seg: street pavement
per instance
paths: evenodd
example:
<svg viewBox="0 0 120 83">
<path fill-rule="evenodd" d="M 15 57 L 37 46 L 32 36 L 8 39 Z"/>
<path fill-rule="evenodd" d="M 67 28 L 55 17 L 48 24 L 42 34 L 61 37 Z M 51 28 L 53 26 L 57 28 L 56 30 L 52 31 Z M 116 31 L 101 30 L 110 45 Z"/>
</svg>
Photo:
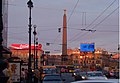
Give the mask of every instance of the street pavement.
<svg viewBox="0 0 120 83">
<path fill-rule="evenodd" d="M 65 82 L 63 83 L 70 83 L 75 81 L 73 77 L 72 78 L 72 73 L 62 73 L 61 75 L 64 80 L 65 78 Z M 117 83 L 120 83 L 120 80 L 118 79 L 111 78 L 107 80 L 111 80 Z"/>
<path fill-rule="evenodd" d="M 61 73 L 62 78 L 66 80 L 65 81 L 64 83 L 70 83 L 75 81 L 73 77 L 72 78 L 72 73 Z M 111 78 L 107 80 L 111 80 L 117 83 L 120 83 L 120 80 L 118 79 Z M 40 83 L 39 81 L 38 83 Z"/>
</svg>

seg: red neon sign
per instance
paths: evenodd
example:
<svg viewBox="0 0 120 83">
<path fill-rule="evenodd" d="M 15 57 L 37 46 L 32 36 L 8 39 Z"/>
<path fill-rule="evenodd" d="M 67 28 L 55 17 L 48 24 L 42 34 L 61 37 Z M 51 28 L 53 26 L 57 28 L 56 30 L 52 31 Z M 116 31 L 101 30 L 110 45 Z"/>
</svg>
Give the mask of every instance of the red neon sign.
<svg viewBox="0 0 120 83">
<path fill-rule="evenodd" d="M 13 49 L 29 49 L 29 44 L 11 44 L 10 48 L 11 47 Z M 41 43 L 40 45 L 39 43 L 36 47 L 35 45 L 36 49 L 41 49 L 42 47 Z M 31 44 L 31 49 L 34 49 L 34 44 Z"/>
</svg>

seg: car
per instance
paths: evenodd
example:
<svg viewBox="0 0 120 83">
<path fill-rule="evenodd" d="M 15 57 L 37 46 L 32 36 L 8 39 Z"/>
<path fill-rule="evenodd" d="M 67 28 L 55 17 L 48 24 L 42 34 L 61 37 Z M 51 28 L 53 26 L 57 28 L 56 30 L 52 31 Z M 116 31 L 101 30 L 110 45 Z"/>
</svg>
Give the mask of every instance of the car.
<svg viewBox="0 0 120 83">
<path fill-rule="evenodd" d="M 110 78 L 110 74 L 109 71 L 104 70 L 102 71 L 104 75 L 108 78 Z"/>
<path fill-rule="evenodd" d="M 114 72 L 114 78 L 119 79 L 119 72 Z"/>
<path fill-rule="evenodd" d="M 107 77 L 101 72 L 103 71 L 91 71 L 87 72 L 87 79 L 95 79 L 100 80 L 105 79 L 106 81 Z"/>
<path fill-rule="evenodd" d="M 87 79 L 86 74 L 86 72 L 76 71 L 71 75 L 74 77 L 75 81 L 83 80 Z"/>
<path fill-rule="evenodd" d="M 67 73 L 68 71 L 68 69 L 66 68 L 61 68 L 60 72 L 61 70 L 61 73 Z"/>
<path fill-rule="evenodd" d="M 109 80 L 88 80 L 76 81 L 70 83 L 119 83 L 119 80 L 113 80 L 107 79 Z"/>
<path fill-rule="evenodd" d="M 64 83 L 65 79 L 62 79 L 61 75 L 57 74 L 48 74 L 50 75 L 45 75 L 43 79 L 42 83 Z"/>
<path fill-rule="evenodd" d="M 43 68 L 42 74 L 42 78 L 41 78 L 42 80 L 44 76 L 48 74 L 56 74 L 57 72 L 56 68 L 45 68 L 44 70 Z"/>
<path fill-rule="evenodd" d="M 110 73 L 110 77 L 113 77 L 114 79 L 115 73 L 112 71 L 108 72 Z"/>
</svg>

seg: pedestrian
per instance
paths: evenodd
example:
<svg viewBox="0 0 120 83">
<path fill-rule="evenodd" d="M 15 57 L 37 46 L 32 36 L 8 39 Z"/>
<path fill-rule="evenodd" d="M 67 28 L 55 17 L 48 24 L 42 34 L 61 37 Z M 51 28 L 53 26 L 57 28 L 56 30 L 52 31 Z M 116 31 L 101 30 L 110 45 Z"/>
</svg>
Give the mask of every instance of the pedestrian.
<svg viewBox="0 0 120 83">
<path fill-rule="evenodd" d="M 12 78 L 11 80 L 12 75 L 9 65 L 9 64 L 8 60 L 4 60 L 3 68 L 4 68 L 2 71 L 2 73 L 4 77 L 7 81 L 7 82 L 5 83 L 12 83 Z M 7 79 L 8 79 L 9 80 L 7 80 Z"/>
<path fill-rule="evenodd" d="M 28 69 L 25 69 L 25 80 L 27 80 L 28 76 Z"/>
<path fill-rule="evenodd" d="M 43 68 L 41 66 L 39 70 L 40 72 L 40 83 L 42 83 L 43 77 Z"/>
<path fill-rule="evenodd" d="M 21 73 L 21 83 L 25 83 L 25 75 L 26 77 L 25 73 L 25 70 L 26 69 L 22 68 Z"/>
<path fill-rule="evenodd" d="M 8 76 L 9 78 L 7 82 L 8 83 L 13 83 L 12 80 L 12 72 L 10 68 L 10 65 L 7 59 L 3 61 L 7 62 L 6 63 L 6 67 L 3 71 L 3 72 L 7 78 Z"/>
</svg>

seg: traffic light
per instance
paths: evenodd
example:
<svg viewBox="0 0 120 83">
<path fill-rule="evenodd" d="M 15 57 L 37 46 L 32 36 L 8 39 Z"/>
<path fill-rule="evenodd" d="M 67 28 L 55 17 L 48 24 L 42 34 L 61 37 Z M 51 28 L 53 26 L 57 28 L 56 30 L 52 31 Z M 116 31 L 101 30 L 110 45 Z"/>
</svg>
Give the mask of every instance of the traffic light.
<svg viewBox="0 0 120 83">
<path fill-rule="evenodd" d="M 50 45 L 50 43 L 46 43 L 46 45 Z"/>
<path fill-rule="evenodd" d="M 58 28 L 58 32 L 61 32 L 61 28 Z"/>
</svg>

